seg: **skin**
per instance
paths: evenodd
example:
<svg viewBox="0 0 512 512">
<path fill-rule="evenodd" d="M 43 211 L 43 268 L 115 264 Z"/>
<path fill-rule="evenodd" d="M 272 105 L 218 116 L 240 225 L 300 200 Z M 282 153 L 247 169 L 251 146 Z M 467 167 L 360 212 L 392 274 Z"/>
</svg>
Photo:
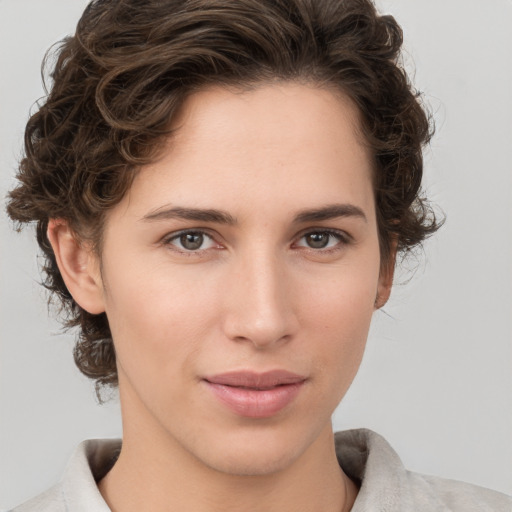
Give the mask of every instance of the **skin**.
<svg viewBox="0 0 512 512">
<path fill-rule="evenodd" d="M 141 169 L 125 199 L 107 214 L 101 263 L 86 244 L 79 244 L 64 221 L 52 220 L 48 231 L 66 284 L 76 301 L 91 313 L 106 311 L 116 348 L 124 431 L 122 452 L 116 465 L 98 485 L 112 511 L 143 510 L 148 502 L 153 510 L 228 511 L 349 511 L 357 493 L 356 485 L 340 470 L 334 451 L 331 416 L 359 369 L 373 312 L 385 303 L 391 287 L 392 269 L 381 267 L 369 153 L 360 142 L 358 112 L 348 99 L 325 89 L 291 83 L 263 85 L 245 92 L 214 87 L 192 94 L 173 123 L 177 130 L 156 162 Z M 268 418 L 244 418 L 225 407 L 205 385 L 203 377 L 235 370 L 265 371 L 283 368 L 306 378 L 297 397 L 282 410 Z M 174 208 L 220 210 L 227 219 L 186 220 L 168 212 Z M 199 249 L 183 246 L 182 230 L 192 230 Z M 303 213 L 323 209 L 324 215 L 315 220 Z M 339 215 L 325 215 L 325 208 L 335 206 Z"/>
</svg>

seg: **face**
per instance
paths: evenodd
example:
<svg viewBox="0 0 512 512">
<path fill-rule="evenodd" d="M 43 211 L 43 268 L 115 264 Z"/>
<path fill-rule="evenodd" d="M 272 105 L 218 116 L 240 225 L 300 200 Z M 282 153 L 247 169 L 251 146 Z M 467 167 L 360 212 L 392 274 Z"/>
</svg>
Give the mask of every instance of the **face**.
<svg viewBox="0 0 512 512">
<path fill-rule="evenodd" d="M 173 126 L 177 129 L 157 162 L 142 169 L 125 198 L 107 217 L 101 263 L 102 305 L 108 316 L 116 350 L 126 438 L 132 431 L 194 457 L 200 463 L 223 472 L 238 474 L 262 474 L 286 468 L 324 441 L 331 443 L 330 416 L 353 380 L 361 360 L 377 295 L 386 295 L 389 284 L 381 273 L 370 158 L 357 136 L 357 111 L 348 101 L 324 89 L 288 84 L 262 86 L 243 93 L 213 87 L 190 96 Z"/>
</svg>

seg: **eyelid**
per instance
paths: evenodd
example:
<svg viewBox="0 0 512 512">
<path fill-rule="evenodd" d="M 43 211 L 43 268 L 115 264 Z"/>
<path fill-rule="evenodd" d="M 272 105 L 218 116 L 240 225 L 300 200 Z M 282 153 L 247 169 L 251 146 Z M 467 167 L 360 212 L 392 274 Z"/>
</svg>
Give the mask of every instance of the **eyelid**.
<svg viewBox="0 0 512 512">
<path fill-rule="evenodd" d="M 211 230 L 206 228 L 185 228 L 165 234 L 159 241 L 160 244 L 168 247 L 172 246 L 172 250 L 182 254 L 193 255 L 197 255 L 213 249 L 220 249 L 224 248 L 222 243 L 218 242 L 218 234 L 212 234 Z M 318 253 L 326 253 L 335 251 L 341 249 L 347 245 L 351 244 L 354 240 L 353 236 L 344 230 L 325 227 L 315 227 L 305 229 L 298 234 L 295 238 L 292 246 L 297 244 L 297 242 L 309 234 L 316 233 L 326 233 L 336 238 L 340 242 L 333 247 L 315 249 L 307 246 L 298 246 L 298 247 Z M 182 250 L 171 242 L 188 233 L 192 233 L 201 234 L 211 240 L 216 246 L 205 249 L 189 250 Z"/>
<path fill-rule="evenodd" d="M 325 233 L 330 235 L 334 237 L 339 240 L 339 244 L 334 247 L 316 249 L 311 247 L 303 246 L 298 246 L 315 252 L 326 252 L 339 250 L 340 248 L 350 244 L 355 240 L 347 231 L 332 228 L 322 227 L 317 228 L 308 228 L 299 233 L 295 239 L 294 244 L 297 244 L 297 242 L 309 234 L 318 233 Z"/>
<path fill-rule="evenodd" d="M 191 255 L 197 255 L 205 252 L 211 249 L 218 249 L 222 248 L 222 244 L 217 241 L 217 237 L 212 234 L 210 230 L 203 228 L 185 228 L 167 234 L 161 238 L 159 243 L 167 247 L 172 247 L 172 250 L 182 254 Z M 175 240 L 180 238 L 180 237 L 189 233 L 200 234 L 209 239 L 214 243 L 216 247 L 206 248 L 208 249 L 187 250 L 181 249 L 172 243 Z"/>
</svg>

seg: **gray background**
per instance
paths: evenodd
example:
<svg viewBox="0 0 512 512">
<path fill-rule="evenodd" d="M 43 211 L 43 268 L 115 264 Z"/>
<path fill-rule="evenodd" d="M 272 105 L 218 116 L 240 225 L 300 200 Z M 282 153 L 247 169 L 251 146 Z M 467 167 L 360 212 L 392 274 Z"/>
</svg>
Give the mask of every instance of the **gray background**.
<svg viewBox="0 0 512 512">
<path fill-rule="evenodd" d="M 432 199 L 445 210 L 448 220 L 443 230 L 427 245 L 423 262 L 409 283 L 396 286 L 385 313 L 376 313 L 364 364 L 347 397 L 333 416 L 336 429 L 366 426 L 386 436 L 410 469 L 468 481 L 512 494 L 512 219 L 511 215 L 512 193 L 512 2 L 508 0 L 382 0 L 380 8 L 395 15 L 404 28 L 407 48 L 406 62 L 418 87 L 424 92 L 437 120 L 437 134 L 426 156 L 427 189 Z M 61 334 L 57 323 L 48 318 L 43 291 L 39 285 L 35 243 L 31 230 L 16 235 L 3 214 L 1 218 L 0 302 L 0 510 L 43 490 L 58 479 L 75 445 L 84 438 L 119 436 L 121 431 L 117 401 L 101 406 L 96 405 L 92 385 L 74 369 L 71 354 L 73 334 Z M 11 187 L 30 105 L 41 95 L 39 65 L 45 50 L 54 42 L 72 32 L 86 1 L 80 0 L 5 0 L 0 2 L 0 196 Z M 397 279 L 402 283 L 412 276 L 405 271 Z"/>
</svg>

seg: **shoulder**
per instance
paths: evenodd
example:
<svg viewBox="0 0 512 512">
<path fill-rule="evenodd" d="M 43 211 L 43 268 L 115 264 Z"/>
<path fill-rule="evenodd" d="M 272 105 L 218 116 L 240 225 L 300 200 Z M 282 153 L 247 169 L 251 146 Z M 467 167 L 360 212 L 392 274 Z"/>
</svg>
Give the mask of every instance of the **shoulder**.
<svg viewBox="0 0 512 512">
<path fill-rule="evenodd" d="M 398 455 L 384 438 L 374 432 L 364 429 L 356 429 L 337 433 L 335 438 L 337 455 L 340 465 L 349 476 L 360 483 L 360 491 L 351 512 L 381 511 L 408 512 L 412 510 L 420 512 L 512 512 L 512 497 L 487 489 L 466 483 L 410 472 L 405 469 Z"/>
<path fill-rule="evenodd" d="M 413 473 L 410 473 L 412 481 L 417 480 L 424 481 L 431 495 L 437 496 L 442 503 L 451 511 L 478 512 L 512 512 L 512 497 L 495 491 L 478 486 L 458 481 Z"/>
<path fill-rule="evenodd" d="M 11 512 L 66 512 L 65 502 L 62 491 L 62 486 L 59 484 L 41 494 L 14 508 Z"/>
<path fill-rule="evenodd" d="M 100 494 L 96 483 L 107 473 L 114 463 L 120 451 L 121 441 L 112 439 L 85 441 L 77 447 L 69 462 L 64 474 L 59 483 L 45 492 L 15 508 L 10 512 L 109 512 L 110 510 Z"/>
</svg>

